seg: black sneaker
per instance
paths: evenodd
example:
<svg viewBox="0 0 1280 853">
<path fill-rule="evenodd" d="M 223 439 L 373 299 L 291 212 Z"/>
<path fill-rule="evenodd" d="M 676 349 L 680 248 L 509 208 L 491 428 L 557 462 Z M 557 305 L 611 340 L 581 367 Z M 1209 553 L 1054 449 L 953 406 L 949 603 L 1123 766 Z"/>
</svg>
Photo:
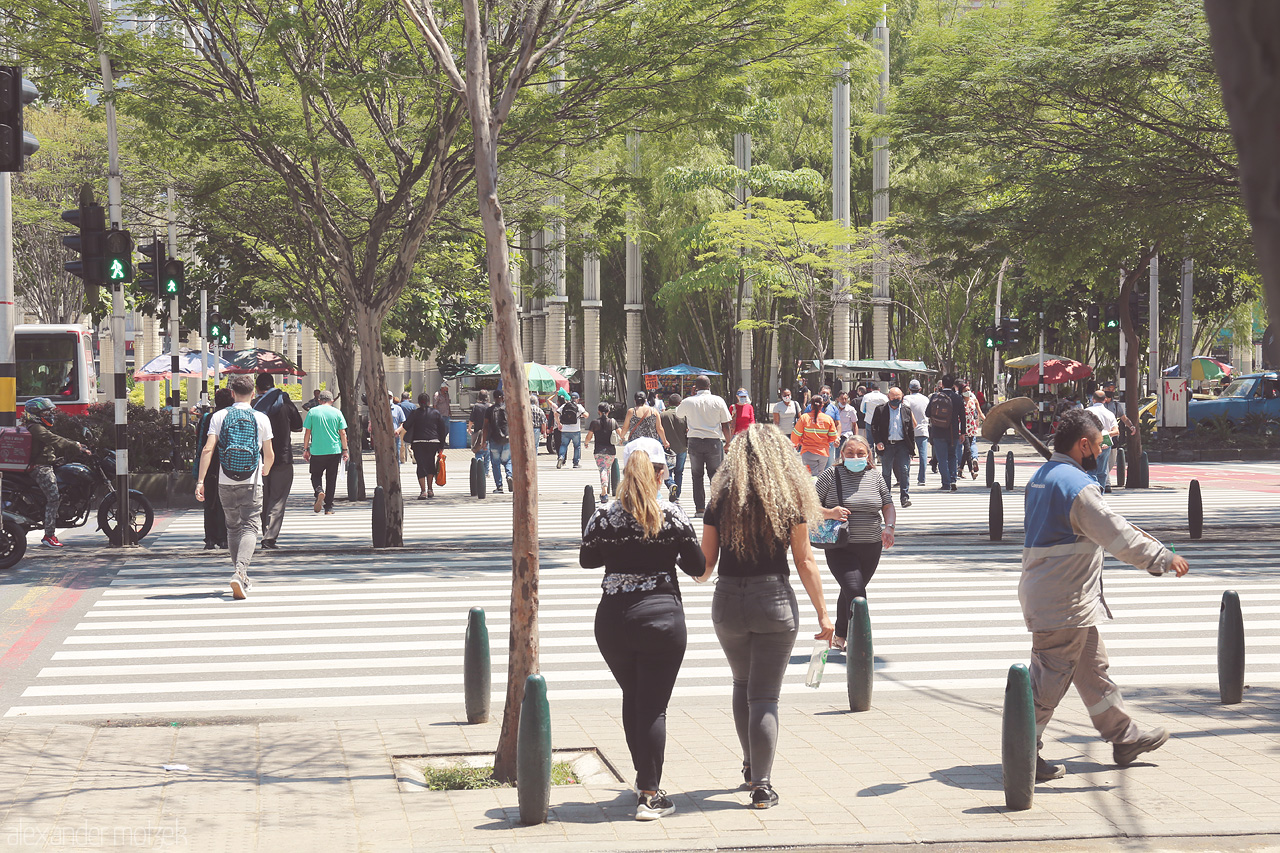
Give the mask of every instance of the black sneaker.
<svg viewBox="0 0 1280 853">
<path fill-rule="evenodd" d="M 955 482 L 950 485 L 950 491 L 953 492 L 957 492 L 958 490 L 958 486 Z"/>
<path fill-rule="evenodd" d="M 1115 764 L 1122 767 L 1130 765 L 1140 754 L 1156 750 L 1167 742 L 1169 734 L 1165 728 L 1158 728 L 1141 735 L 1137 740 L 1131 743 L 1113 745 L 1113 756 Z"/>
<path fill-rule="evenodd" d="M 639 821 L 649 821 L 673 814 L 675 809 L 673 804 L 664 791 L 660 790 L 650 796 L 640 794 L 635 817 Z"/>
<path fill-rule="evenodd" d="M 1035 777 L 1036 782 L 1044 782 L 1059 779 L 1064 777 L 1066 773 L 1066 769 L 1064 765 L 1054 765 L 1047 762 L 1037 754 Z"/>
<path fill-rule="evenodd" d="M 912 503 L 908 496 L 903 495 L 900 500 L 900 506 L 904 508 L 911 507 Z"/>
<path fill-rule="evenodd" d="M 750 808 L 757 809 L 767 809 L 772 807 L 779 802 L 779 797 L 769 784 L 752 788 Z"/>
</svg>

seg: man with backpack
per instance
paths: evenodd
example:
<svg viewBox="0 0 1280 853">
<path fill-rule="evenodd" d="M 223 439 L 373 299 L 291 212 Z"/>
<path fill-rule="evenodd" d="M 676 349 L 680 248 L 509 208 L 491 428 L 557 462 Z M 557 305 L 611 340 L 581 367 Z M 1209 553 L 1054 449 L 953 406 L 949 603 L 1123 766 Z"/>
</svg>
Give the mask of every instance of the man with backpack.
<svg viewBox="0 0 1280 853">
<path fill-rule="evenodd" d="M 256 386 L 259 396 L 253 404 L 253 409 L 266 415 L 271 425 L 273 450 L 275 461 L 270 474 L 263 478 L 262 545 L 263 549 L 275 549 L 294 475 L 291 432 L 302 431 L 303 423 L 301 413 L 288 394 L 282 389 L 274 387 L 274 379 L 271 374 L 263 373 L 257 375 Z"/>
<path fill-rule="evenodd" d="M 958 462 L 963 450 L 961 443 L 965 434 L 965 414 L 963 398 L 953 389 L 957 381 L 951 374 L 943 375 L 940 389 L 931 396 L 925 412 L 929 422 L 928 435 L 934 446 L 942 481 L 942 491 L 958 491 L 957 481 Z"/>
<path fill-rule="evenodd" d="M 236 401 L 231 407 L 215 412 L 209 424 L 209 432 L 202 453 L 196 487 L 196 500 L 204 502 L 204 478 L 210 468 L 215 448 L 219 458 L 218 491 L 226 522 L 228 547 L 235 570 L 230 584 L 234 599 L 244 600 L 250 587 L 248 571 L 256 545 L 263 500 L 262 493 L 264 478 L 270 475 L 274 460 L 272 424 L 266 415 L 251 408 L 249 403 L 254 390 L 254 382 L 247 374 L 234 375 L 229 384 Z"/>
<path fill-rule="evenodd" d="M 495 493 L 502 493 L 504 468 L 507 490 L 513 489 L 512 465 L 508 416 L 503 396 L 503 391 L 499 388 L 494 395 L 495 404 L 487 410 L 483 425 L 481 443 L 488 447 L 495 483 Z"/>
<path fill-rule="evenodd" d="M 588 415 L 587 411 L 580 405 L 578 392 L 573 392 L 570 399 L 562 403 L 556 410 L 556 418 L 561 437 L 558 453 L 557 468 L 562 468 L 567 459 L 569 444 L 574 446 L 573 468 L 579 468 L 581 454 L 582 426 Z"/>
</svg>

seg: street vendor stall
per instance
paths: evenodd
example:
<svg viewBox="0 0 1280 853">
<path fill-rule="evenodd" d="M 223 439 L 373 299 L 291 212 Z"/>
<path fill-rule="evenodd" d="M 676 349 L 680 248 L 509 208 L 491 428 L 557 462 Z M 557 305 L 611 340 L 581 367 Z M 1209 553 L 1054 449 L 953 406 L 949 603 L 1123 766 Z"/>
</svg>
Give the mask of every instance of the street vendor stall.
<svg viewBox="0 0 1280 853">
<path fill-rule="evenodd" d="M 646 391 L 651 390 L 661 394 L 678 393 L 683 397 L 688 395 L 694 379 L 697 375 L 705 375 L 710 377 L 723 375 L 718 372 L 693 366 L 685 363 L 681 363 L 674 366 L 653 371 L 643 374 Z"/>
</svg>

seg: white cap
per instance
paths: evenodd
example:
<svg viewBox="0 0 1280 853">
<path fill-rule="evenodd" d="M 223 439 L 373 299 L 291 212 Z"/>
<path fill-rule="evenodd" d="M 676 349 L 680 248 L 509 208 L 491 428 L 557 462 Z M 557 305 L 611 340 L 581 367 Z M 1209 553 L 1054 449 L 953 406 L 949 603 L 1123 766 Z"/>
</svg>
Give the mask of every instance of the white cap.
<svg viewBox="0 0 1280 853">
<path fill-rule="evenodd" d="M 647 455 L 652 463 L 656 465 L 666 465 L 666 455 L 662 445 L 658 440 L 648 437 L 640 437 L 631 441 L 624 446 L 621 460 L 621 464 L 624 469 L 631 455 L 638 452 Z"/>
<path fill-rule="evenodd" d="M 921 388 L 921 384 L 917 379 L 912 379 L 909 384 L 909 389 L 914 390 L 918 390 Z"/>
</svg>

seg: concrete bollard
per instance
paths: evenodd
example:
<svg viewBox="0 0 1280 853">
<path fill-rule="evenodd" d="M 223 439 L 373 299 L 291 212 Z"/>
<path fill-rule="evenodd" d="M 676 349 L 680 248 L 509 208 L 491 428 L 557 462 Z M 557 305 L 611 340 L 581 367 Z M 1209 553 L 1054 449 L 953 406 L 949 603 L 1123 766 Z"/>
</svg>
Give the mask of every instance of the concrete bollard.
<svg viewBox="0 0 1280 853">
<path fill-rule="evenodd" d="M 1188 499 L 1188 510 L 1190 538 L 1194 540 L 1201 539 L 1203 534 L 1203 506 L 1201 490 L 1198 480 L 1193 479 L 1190 483 Z"/>
<path fill-rule="evenodd" d="M 466 716 L 469 723 L 476 724 L 486 723 L 489 719 L 492 683 L 490 646 L 484 609 L 473 606 L 470 610 L 464 641 L 464 692 Z"/>
<path fill-rule="evenodd" d="M 520 821 L 526 825 L 544 824 L 548 816 L 552 761 L 551 727 L 545 680 L 539 673 L 527 676 L 520 712 L 520 721 L 517 742 L 517 789 Z"/>
<path fill-rule="evenodd" d="M 387 544 L 387 529 L 385 495 L 383 488 L 379 486 L 374 489 L 372 505 L 372 539 L 374 548 L 385 548 Z"/>
<path fill-rule="evenodd" d="M 1125 484 L 1126 468 L 1126 459 L 1123 447 L 1116 447 L 1113 452 L 1115 459 L 1115 483 L 1117 487 L 1123 487 Z"/>
<path fill-rule="evenodd" d="M 995 457 L 994 450 L 989 449 L 986 458 L 986 486 L 990 489 L 995 483 L 996 476 L 995 473 Z"/>
<path fill-rule="evenodd" d="M 990 541 L 997 542 L 1002 540 L 1004 519 L 1003 499 L 1000 485 L 996 482 L 991 485 L 989 508 L 989 535 Z"/>
<path fill-rule="evenodd" d="M 584 495 L 582 500 L 581 517 L 581 526 L 584 535 L 589 520 L 596 508 L 596 501 L 593 488 L 590 484 L 584 487 Z"/>
<path fill-rule="evenodd" d="M 1012 810 L 1026 810 L 1032 808 L 1034 793 L 1037 741 L 1033 696 L 1028 669 L 1024 664 L 1014 664 L 1009 669 L 1004 700 L 1002 723 L 1002 773 L 1006 807 Z"/>
<path fill-rule="evenodd" d="M 1149 455 L 1144 451 L 1130 463 L 1126 484 L 1127 488 L 1149 489 Z"/>
<path fill-rule="evenodd" d="M 1240 600 L 1237 592 L 1229 590 L 1223 593 L 1220 609 L 1217 651 L 1220 703 L 1226 705 L 1242 703 L 1245 672 L 1245 640 Z"/>
<path fill-rule="evenodd" d="M 616 456 L 611 465 L 609 477 L 609 494 L 616 498 L 618 488 L 620 481 L 620 466 Z"/>
<path fill-rule="evenodd" d="M 1010 451 L 1006 453 L 1005 470 L 1005 491 L 1012 492 L 1015 487 L 1014 454 Z"/>
<path fill-rule="evenodd" d="M 853 601 L 853 608 L 847 634 L 846 661 L 847 688 L 850 710 L 854 712 L 868 711 L 871 707 L 873 686 L 874 660 L 871 627 L 867 600 L 863 597 L 856 597 Z"/>
</svg>

